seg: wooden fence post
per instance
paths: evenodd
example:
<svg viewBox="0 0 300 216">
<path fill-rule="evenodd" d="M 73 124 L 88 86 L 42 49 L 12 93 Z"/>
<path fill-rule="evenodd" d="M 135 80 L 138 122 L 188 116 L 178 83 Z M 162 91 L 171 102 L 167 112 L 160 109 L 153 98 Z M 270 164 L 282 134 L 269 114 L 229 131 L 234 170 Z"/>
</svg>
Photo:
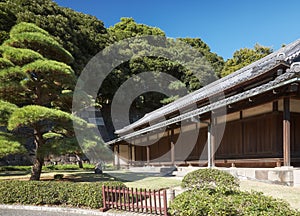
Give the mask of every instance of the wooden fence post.
<svg viewBox="0 0 300 216">
<path fill-rule="evenodd" d="M 105 191 L 106 189 L 105 185 L 102 185 L 102 199 L 103 207 L 101 208 L 100 209 L 101 212 L 104 212 L 108 210 L 107 206 L 106 205 L 106 195 Z"/>
</svg>

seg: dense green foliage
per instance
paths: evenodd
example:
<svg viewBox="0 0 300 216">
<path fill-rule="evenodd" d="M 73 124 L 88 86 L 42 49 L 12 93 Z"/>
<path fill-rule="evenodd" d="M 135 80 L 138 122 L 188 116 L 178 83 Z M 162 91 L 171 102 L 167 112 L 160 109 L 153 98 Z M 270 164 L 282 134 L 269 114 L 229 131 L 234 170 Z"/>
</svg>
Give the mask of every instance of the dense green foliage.
<svg viewBox="0 0 300 216">
<path fill-rule="evenodd" d="M 9 119 L 11 114 L 18 108 L 16 105 L 0 100 L 0 126 L 7 126 L 8 122 Z"/>
<path fill-rule="evenodd" d="M 26 23 L 22 22 L 14 26 L 10 33 L 10 39 L 6 40 L 0 48 L 0 54 L 3 59 L 6 59 L 13 64 L 6 64 L 6 67 L 3 66 L 0 72 L 0 98 L 19 105 L 30 104 L 34 104 L 46 106 L 57 104 L 64 91 L 73 89 L 76 82 L 74 72 L 71 67 L 63 62 L 67 62 L 72 61 L 72 55 L 61 46 L 47 32 L 31 23 Z M 70 104 L 64 104 L 60 103 L 62 109 L 70 107 Z M 41 36 L 43 40 L 40 39 Z M 60 62 L 55 60 L 60 60 Z"/>
<path fill-rule="evenodd" d="M 26 0 L 17 0 L 13 1 L 3 0 L 0 4 L 0 44 L 9 37 L 8 34 L 9 30 L 16 24 L 22 22 L 26 22 L 33 23 L 50 33 L 63 47 L 71 53 L 75 60 L 71 65 L 77 74 L 79 74 L 88 61 L 97 53 L 112 41 L 108 36 L 107 31 L 102 22 L 95 17 L 74 11 L 70 9 L 61 7 L 51 0 L 34 0 L 30 1 Z"/>
<path fill-rule="evenodd" d="M 112 36 L 114 41 L 119 41 L 128 38 L 140 36 L 151 35 L 156 35 L 165 36 L 165 34 L 162 30 L 158 28 L 152 27 L 142 24 L 137 24 L 134 20 L 133 18 L 121 18 L 120 22 L 109 28 L 108 29 L 109 34 Z"/>
<path fill-rule="evenodd" d="M 237 51 L 233 54 L 233 58 L 229 59 L 226 61 L 222 70 L 221 75 L 223 77 L 240 69 L 264 57 L 273 52 L 272 48 L 262 46 L 258 44 L 256 44 L 253 49 L 245 48 L 243 48 Z"/>
<path fill-rule="evenodd" d="M 22 145 L 22 141 L 19 136 L 17 136 L 7 131 L 0 131 L 0 158 L 8 155 L 11 154 L 25 153 L 26 151 L 24 147 Z M 18 109 L 16 105 L 0 100 L 0 126 L 6 127 L 8 125 L 8 121 L 11 115 L 14 111 Z"/>
<path fill-rule="evenodd" d="M 191 45 L 194 49 L 198 50 L 206 59 L 211 65 L 214 70 L 214 73 L 219 77 L 221 76 L 221 72 L 223 68 L 224 64 L 224 62 L 223 58 L 219 56 L 215 53 L 212 53 L 209 46 L 199 38 L 178 38 L 181 40 L 186 43 Z"/>
<path fill-rule="evenodd" d="M 26 151 L 24 147 L 22 146 L 20 138 L 13 135 L 13 134 L 6 132 L 0 132 L 0 158 L 11 154 L 17 154 L 26 153 Z"/>
<path fill-rule="evenodd" d="M 0 203 L 5 204 L 42 205 L 57 205 L 75 207 L 82 207 L 98 209 L 102 207 L 102 185 L 126 187 L 122 182 L 110 182 L 88 183 L 83 183 L 79 184 L 77 183 L 49 181 L 5 181 L 1 181 L 0 188 Z"/>
<path fill-rule="evenodd" d="M 170 206 L 169 211 L 172 216 L 208 216 L 231 215 L 249 216 L 266 215 L 283 216 L 300 215 L 300 213 L 292 209 L 286 202 L 269 197 L 257 192 L 244 192 L 237 189 L 239 185 L 237 179 L 228 173 L 227 172 L 215 169 L 200 169 L 187 174 L 182 181 L 182 186 L 187 188 L 188 190 L 176 196 Z"/>
<path fill-rule="evenodd" d="M 239 185 L 238 181 L 235 177 L 228 173 L 217 169 L 198 169 L 198 170 L 191 172 L 184 176 L 184 177 L 182 181 L 182 186 L 183 188 L 196 189 L 208 189 L 217 190 L 220 192 L 225 193 L 229 191 L 229 192 L 237 189 Z"/>
</svg>

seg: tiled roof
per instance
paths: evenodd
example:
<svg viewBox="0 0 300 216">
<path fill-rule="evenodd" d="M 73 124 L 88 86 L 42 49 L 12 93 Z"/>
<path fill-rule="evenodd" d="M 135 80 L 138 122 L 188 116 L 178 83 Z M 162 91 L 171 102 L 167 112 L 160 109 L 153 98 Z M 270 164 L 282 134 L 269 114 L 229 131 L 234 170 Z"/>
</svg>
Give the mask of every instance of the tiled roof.
<svg viewBox="0 0 300 216">
<path fill-rule="evenodd" d="M 154 111 L 147 114 L 139 120 L 121 129 L 116 131 L 115 133 L 120 134 L 126 134 L 134 131 L 133 129 L 146 124 L 151 121 L 154 121 L 174 112 L 175 111 L 181 109 L 204 99 L 209 98 L 235 86 L 260 76 L 276 66 L 280 62 L 284 62 L 290 64 L 296 59 L 300 56 L 300 39 L 259 60 L 227 76 L 213 82 L 208 85 L 185 96 L 177 100 Z M 269 85 L 275 85 L 270 82 Z M 263 86 L 259 86 L 258 88 L 263 88 Z M 247 94 L 244 92 L 240 94 Z M 231 97 L 226 99 L 230 99 Z"/>
</svg>

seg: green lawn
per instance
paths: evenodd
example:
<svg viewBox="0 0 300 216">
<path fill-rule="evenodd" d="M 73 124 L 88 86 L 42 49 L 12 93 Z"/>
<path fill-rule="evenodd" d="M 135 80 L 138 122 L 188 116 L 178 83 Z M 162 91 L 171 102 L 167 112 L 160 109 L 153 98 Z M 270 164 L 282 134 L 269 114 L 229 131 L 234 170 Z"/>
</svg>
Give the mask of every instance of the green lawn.
<svg viewBox="0 0 300 216">
<path fill-rule="evenodd" d="M 117 180 L 121 181 L 125 183 L 127 187 L 155 189 L 167 188 L 179 186 L 181 182 L 181 180 L 175 177 L 163 177 L 156 173 L 140 173 L 124 171 L 104 171 L 104 174 L 95 174 L 94 171 L 82 170 L 52 170 L 44 170 L 41 176 L 41 180 L 47 181 L 54 179 L 54 175 L 59 174 L 63 174 L 63 181 L 82 182 L 91 182 L 108 181 Z M 24 171 L 4 171 L 0 172 L 0 179 L 5 180 L 11 179 L 28 180 L 30 176 L 30 171 L 26 170 Z"/>
</svg>

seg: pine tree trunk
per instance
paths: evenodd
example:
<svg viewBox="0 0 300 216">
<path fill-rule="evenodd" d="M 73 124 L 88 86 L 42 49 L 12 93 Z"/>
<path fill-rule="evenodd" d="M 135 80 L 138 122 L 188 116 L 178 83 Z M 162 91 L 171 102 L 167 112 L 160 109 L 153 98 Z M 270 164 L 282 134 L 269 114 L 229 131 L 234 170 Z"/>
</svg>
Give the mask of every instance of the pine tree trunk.
<svg viewBox="0 0 300 216">
<path fill-rule="evenodd" d="M 44 158 L 43 156 L 39 156 L 37 155 L 34 161 L 34 163 L 31 170 L 31 175 L 30 180 L 40 180 L 41 170 L 42 172 L 42 167 L 44 162 Z"/>
<path fill-rule="evenodd" d="M 78 162 L 79 168 L 83 169 L 83 163 L 81 157 L 79 155 L 75 154 Z"/>
<path fill-rule="evenodd" d="M 41 151 L 40 149 L 43 144 L 44 144 L 44 140 L 42 136 L 42 134 L 38 129 L 34 129 L 34 133 L 35 141 L 34 140 L 36 147 L 36 153 L 33 165 L 31 171 L 31 175 L 30 180 L 40 180 L 41 170 L 42 172 L 42 167 L 44 163 L 44 155 Z"/>
</svg>

